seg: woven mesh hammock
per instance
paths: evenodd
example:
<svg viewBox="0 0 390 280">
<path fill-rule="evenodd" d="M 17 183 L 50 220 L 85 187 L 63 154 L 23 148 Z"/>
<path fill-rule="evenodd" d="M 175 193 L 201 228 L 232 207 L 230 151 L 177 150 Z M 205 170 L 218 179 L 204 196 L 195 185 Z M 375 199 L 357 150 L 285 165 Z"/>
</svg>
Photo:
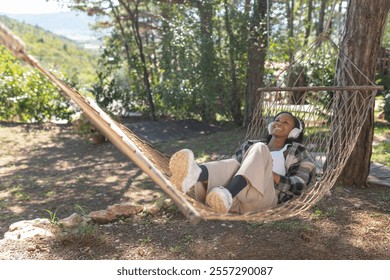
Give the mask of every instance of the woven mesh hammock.
<svg viewBox="0 0 390 280">
<path fill-rule="evenodd" d="M 364 75 L 350 62 L 327 36 L 322 35 L 303 53 L 264 88 L 259 89 L 257 96 L 258 104 L 253 115 L 253 121 L 249 126 L 244 141 L 248 139 L 260 139 L 265 135 L 267 124 L 278 111 L 289 111 L 303 120 L 306 125 L 306 133 L 305 143 L 311 154 L 316 165 L 318 177 L 316 183 L 301 195 L 271 209 L 263 211 L 243 214 L 222 214 L 216 213 L 210 208 L 198 202 L 189 194 L 184 194 L 175 188 L 170 181 L 169 156 L 161 152 L 145 141 L 135 135 L 131 130 L 112 119 L 93 102 L 88 100 L 40 65 L 34 58 L 27 54 L 23 43 L 4 26 L 0 24 L 0 43 L 6 47 L 16 56 L 40 71 L 62 90 L 64 96 L 76 103 L 90 122 L 106 136 L 109 141 L 113 144 L 142 170 L 172 199 L 184 215 L 194 224 L 202 220 L 225 220 L 254 221 L 259 222 L 280 220 L 295 216 L 316 204 L 334 185 L 354 147 L 369 111 L 373 107 L 376 91 L 384 88 L 375 85 L 367 79 L 365 85 L 357 85 L 353 80 L 354 75 Z M 349 73 L 351 85 L 345 86 L 313 86 L 314 83 L 326 85 L 329 78 L 329 73 L 317 75 L 328 68 L 321 62 L 327 60 L 334 64 L 336 60 L 343 65 L 345 70 Z M 336 50 L 336 55 L 330 56 L 323 51 Z"/>
</svg>

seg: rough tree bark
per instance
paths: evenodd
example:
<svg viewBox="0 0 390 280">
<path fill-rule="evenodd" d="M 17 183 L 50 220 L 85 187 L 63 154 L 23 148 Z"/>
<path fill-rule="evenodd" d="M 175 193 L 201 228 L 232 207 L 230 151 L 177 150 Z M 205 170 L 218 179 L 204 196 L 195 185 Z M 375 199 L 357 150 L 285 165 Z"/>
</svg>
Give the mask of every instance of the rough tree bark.
<svg viewBox="0 0 390 280">
<path fill-rule="evenodd" d="M 325 15 L 325 11 L 327 4 L 327 0 L 321 0 L 321 4 L 319 14 L 319 19 L 317 24 L 316 33 L 316 37 L 318 37 L 323 31 L 324 27 Z"/>
<path fill-rule="evenodd" d="M 256 105 L 261 97 L 257 91 L 264 83 L 263 79 L 267 46 L 267 26 L 266 22 L 267 10 L 267 0 L 256 0 L 253 6 L 253 12 L 248 41 L 248 56 L 247 79 L 247 83 L 245 97 L 245 111 L 244 126 L 246 126 L 250 123 L 254 109 Z"/>
<path fill-rule="evenodd" d="M 230 108 L 235 124 L 240 125 L 242 124 L 243 118 L 241 110 L 241 106 L 240 93 L 238 82 L 236 67 L 236 62 L 235 58 L 236 54 L 235 46 L 236 38 L 231 26 L 229 5 L 228 0 L 224 0 L 225 14 L 225 25 L 226 31 L 228 35 L 229 45 L 229 57 L 230 67 L 231 87 Z"/>
<path fill-rule="evenodd" d="M 146 58 L 144 50 L 143 41 L 140 31 L 139 24 L 139 11 L 138 9 L 139 5 L 138 1 L 134 2 L 134 9 L 131 8 L 131 2 L 119 0 L 119 2 L 126 12 L 131 22 L 131 28 L 137 45 L 142 67 L 143 80 L 149 106 L 149 113 L 151 118 L 156 121 L 157 119 L 155 112 L 155 108 L 151 86 L 150 80 L 150 73 L 147 65 Z"/>
<path fill-rule="evenodd" d="M 304 42 L 304 46 L 307 46 L 309 41 L 309 37 L 311 32 L 312 20 L 313 4 L 313 0 L 308 0 L 307 5 L 307 16 L 305 22 L 305 33 Z"/>
<path fill-rule="evenodd" d="M 378 0 L 374 1 L 358 0 L 350 0 L 348 3 L 345 25 L 340 48 L 346 55 L 371 81 L 375 81 L 375 71 L 377 59 L 380 47 L 381 39 L 390 6 L 390 0 Z M 372 107 L 365 122 L 362 127 L 361 133 L 352 154 L 339 178 L 339 183 L 350 186 L 366 186 L 369 173 L 370 164 L 370 160 L 372 152 L 373 130 L 374 124 L 374 112 Z M 341 86 L 352 84 L 348 74 L 341 66 L 345 61 L 339 61 L 337 67 L 336 76 L 337 84 Z M 360 85 L 367 84 L 366 79 L 352 68 L 356 84 Z"/>
<path fill-rule="evenodd" d="M 200 31 L 201 33 L 199 50 L 200 52 L 200 59 L 199 64 L 201 69 L 200 73 L 200 77 L 203 88 L 201 95 L 203 95 L 201 99 L 203 104 L 199 104 L 201 109 L 201 119 L 208 122 L 214 122 L 216 119 L 216 115 L 214 111 L 214 106 L 210 105 L 210 100 L 215 100 L 217 91 L 216 86 L 216 81 L 209 77 L 216 77 L 216 64 L 215 48 L 213 38 L 213 22 L 214 10 L 213 3 L 208 1 L 198 1 L 195 2 L 199 13 L 200 23 Z"/>
</svg>

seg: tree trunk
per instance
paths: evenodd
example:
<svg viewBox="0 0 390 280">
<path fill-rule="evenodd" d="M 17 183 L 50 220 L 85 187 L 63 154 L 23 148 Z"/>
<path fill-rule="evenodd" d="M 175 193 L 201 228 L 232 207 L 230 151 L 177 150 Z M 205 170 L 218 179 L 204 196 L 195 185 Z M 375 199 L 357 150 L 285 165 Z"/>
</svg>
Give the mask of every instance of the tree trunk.
<svg viewBox="0 0 390 280">
<path fill-rule="evenodd" d="M 327 0 L 321 0 L 321 3 L 319 15 L 319 20 L 317 25 L 316 36 L 317 37 L 323 32 L 324 28 L 324 22 L 325 14 L 326 4 Z"/>
<path fill-rule="evenodd" d="M 131 21 L 132 29 L 135 40 L 138 48 L 139 56 L 141 61 L 142 69 L 143 80 L 146 93 L 149 106 L 149 112 L 150 116 L 153 120 L 157 120 L 155 112 L 155 108 L 154 104 L 152 91 L 150 82 L 149 71 L 147 65 L 143 44 L 142 37 L 140 33 L 139 24 L 139 19 L 138 8 L 139 2 L 136 1 L 134 10 L 130 8 L 131 2 L 127 2 L 122 0 L 119 0 L 120 4 L 123 6 L 129 17 Z"/>
<path fill-rule="evenodd" d="M 213 16 L 214 14 L 213 3 L 208 1 L 198 1 L 196 2 L 199 13 L 201 37 L 200 40 L 200 71 L 202 87 L 202 95 L 201 99 L 204 104 L 199 104 L 201 109 L 201 114 L 202 120 L 212 122 L 216 120 L 216 115 L 214 111 L 214 104 L 216 97 L 216 79 L 212 79 L 211 77 L 216 77 L 216 67 L 215 63 L 216 59 L 215 54 L 215 50 L 213 38 Z"/>
<path fill-rule="evenodd" d="M 118 7 L 115 6 L 112 1 L 109 1 L 109 4 L 112 10 L 112 13 L 114 17 L 115 21 L 119 28 L 122 38 L 122 42 L 124 46 L 125 50 L 126 59 L 127 61 L 128 66 L 127 68 L 129 74 L 131 70 L 130 67 L 130 63 L 131 59 L 130 48 L 127 39 L 127 35 L 124 27 L 120 17 L 120 13 Z"/>
<path fill-rule="evenodd" d="M 294 37 L 294 14 L 295 4 L 295 0 L 287 0 L 286 3 L 287 18 L 288 38 L 288 43 L 289 41 L 288 48 L 289 62 L 291 63 L 294 59 L 294 44 L 295 46 Z M 291 7 L 290 5 L 291 2 Z"/>
<path fill-rule="evenodd" d="M 235 124 L 240 125 L 242 124 L 243 118 L 241 110 L 241 98 L 240 98 L 238 82 L 236 70 L 235 49 L 235 43 L 236 39 L 231 26 L 229 13 L 230 13 L 228 1 L 224 0 L 225 12 L 225 23 L 226 31 L 228 35 L 229 43 L 229 51 L 230 69 L 231 85 L 230 104 L 230 108 L 233 118 Z"/>
<path fill-rule="evenodd" d="M 254 109 L 261 97 L 257 91 L 258 88 L 262 87 L 263 83 L 263 79 L 267 46 L 267 26 L 266 22 L 267 8 L 267 0 L 256 0 L 254 4 L 253 14 L 251 22 L 248 43 L 248 57 L 247 80 L 245 102 L 246 100 L 245 109 L 245 114 L 244 125 L 248 126 L 252 118 Z"/>
<path fill-rule="evenodd" d="M 380 46 L 381 39 L 390 5 L 390 0 L 384 0 L 371 1 L 361 0 L 350 0 L 347 9 L 346 21 L 342 39 L 340 46 L 341 50 L 371 81 L 375 81 L 375 69 Z M 351 186 L 366 186 L 369 173 L 370 164 L 370 160 L 372 152 L 373 130 L 374 124 L 374 110 L 372 107 L 365 122 L 362 126 L 362 130 L 352 154 L 339 178 L 339 183 Z M 341 58 L 337 65 L 336 78 L 337 85 L 343 86 L 353 84 L 348 73 L 342 66 L 342 64 L 349 64 L 345 58 Z M 356 70 L 351 68 L 350 70 L 354 78 L 354 83 L 361 85 L 367 84 L 367 80 L 360 74 Z"/>
<path fill-rule="evenodd" d="M 311 32 L 312 18 L 313 6 L 313 2 L 312 0 L 308 0 L 307 13 L 307 17 L 305 23 L 305 33 L 304 42 L 304 46 L 306 46 L 308 45 L 309 37 Z"/>
<path fill-rule="evenodd" d="M 288 52 L 290 66 L 294 62 L 295 58 L 295 47 L 296 43 L 294 37 L 294 19 L 295 1 L 294 0 L 290 1 L 287 1 L 287 9 L 288 35 L 288 40 L 289 44 L 288 47 L 289 49 Z M 289 72 L 288 75 L 287 85 L 290 87 L 299 87 L 305 85 L 305 75 L 304 68 L 298 64 L 297 66 L 292 68 L 292 72 Z M 293 91 L 289 97 L 289 104 L 301 104 L 303 101 L 304 92 L 300 91 Z M 308 21 L 311 17 L 311 8 L 309 8 Z M 310 29 L 306 29 L 305 35 L 309 36 Z M 310 27 L 310 22 L 308 22 L 308 23 Z M 305 36 L 305 41 L 307 39 Z M 308 4 L 311 5 L 311 3 Z"/>
</svg>

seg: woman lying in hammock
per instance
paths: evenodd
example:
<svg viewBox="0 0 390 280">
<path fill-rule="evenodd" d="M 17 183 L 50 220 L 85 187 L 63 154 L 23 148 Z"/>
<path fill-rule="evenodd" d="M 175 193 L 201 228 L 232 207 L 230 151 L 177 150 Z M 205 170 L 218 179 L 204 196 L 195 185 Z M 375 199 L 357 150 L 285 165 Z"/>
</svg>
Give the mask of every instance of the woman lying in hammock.
<svg viewBox="0 0 390 280">
<path fill-rule="evenodd" d="M 171 157 L 169 165 L 172 173 L 171 182 L 185 193 L 193 186 L 195 187 L 195 198 L 210 207 L 215 211 L 221 213 L 236 213 L 240 214 L 267 209 L 289 200 L 295 195 L 299 195 L 314 182 L 316 169 L 305 147 L 301 144 L 304 132 L 304 124 L 299 119 L 288 112 L 279 112 L 268 126 L 269 135 L 262 141 L 246 141 L 233 158 L 218 161 L 208 162 L 198 166 L 191 150 L 185 149 L 177 152 Z"/>
</svg>

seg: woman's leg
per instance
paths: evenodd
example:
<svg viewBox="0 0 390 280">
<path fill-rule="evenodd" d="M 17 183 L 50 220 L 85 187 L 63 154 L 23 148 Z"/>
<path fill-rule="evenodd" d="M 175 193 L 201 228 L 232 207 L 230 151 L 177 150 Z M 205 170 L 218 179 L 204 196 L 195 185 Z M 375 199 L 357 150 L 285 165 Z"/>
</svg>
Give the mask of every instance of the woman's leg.
<svg viewBox="0 0 390 280">
<path fill-rule="evenodd" d="M 198 181 L 203 182 L 208 181 L 209 175 L 209 174 L 208 170 L 206 166 L 202 164 L 203 165 L 199 165 L 200 169 L 201 167 L 201 172 L 199 176 Z"/>
<path fill-rule="evenodd" d="M 269 208 L 277 204 L 277 200 L 272 173 L 272 159 L 267 146 L 262 143 L 257 143 L 250 147 L 244 156 L 242 163 L 240 167 L 235 174 L 232 181 L 224 188 L 218 188 L 209 193 L 206 199 L 206 203 L 218 212 L 226 213 L 229 210 L 240 213 L 259 210 Z"/>
<path fill-rule="evenodd" d="M 274 187 L 272 172 L 272 160 L 268 148 L 262 143 L 256 143 L 250 147 L 244 156 L 242 165 L 234 159 L 229 159 L 205 163 L 201 168 L 196 163 L 192 151 L 186 149 L 178 152 L 172 156 L 170 163 L 170 168 L 172 172 L 171 182 L 186 193 L 192 186 L 201 187 L 203 186 L 196 183 L 208 173 L 207 189 L 199 200 L 203 202 L 205 193 L 209 193 L 206 201 L 209 206 L 214 207 L 217 212 L 227 212 L 233 206 L 232 211 L 240 213 L 269 208 L 277 204 L 277 199 Z M 233 196 L 235 197 L 233 203 Z"/>
<path fill-rule="evenodd" d="M 229 159 L 218 161 L 209 162 L 198 166 L 194 159 L 194 156 L 191 150 L 183 149 L 173 155 L 170 160 L 169 166 L 172 173 L 170 180 L 174 185 L 176 187 L 180 189 L 184 192 L 186 192 L 193 186 L 199 182 L 207 182 L 207 191 L 215 187 L 228 184 L 238 169 L 240 165 L 235 159 Z"/>
<path fill-rule="evenodd" d="M 212 189 L 216 187 L 225 186 L 226 188 L 231 181 L 233 177 L 240 168 L 240 164 L 237 160 L 233 159 L 224 159 L 224 160 L 208 162 L 203 164 L 207 169 L 209 176 L 208 175 L 207 190 L 208 192 Z"/>
<path fill-rule="evenodd" d="M 268 148 L 264 143 L 256 143 L 250 147 L 244 156 L 242 164 L 236 175 L 241 175 L 245 177 L 250 185 L 254 187 L 257 191 L 264 195 L 270 188 L 274 191 L 274 184 L 272 170 L 272 158 Z"/>
<path fill-rule="evenodd" d="M 198 166 L 203 170 L 199 176 L 198 181 L 194 186 L 195 194 L 195 199 L 201 203 L 205 204 L 206 196 L 209 190 L 216 187 L 223 185 L 230 180 L 238 168 L 239 165 L 237 161 L 229 159 L 230 160 L 224 160 L 205 163 Z"/>
</svg>

